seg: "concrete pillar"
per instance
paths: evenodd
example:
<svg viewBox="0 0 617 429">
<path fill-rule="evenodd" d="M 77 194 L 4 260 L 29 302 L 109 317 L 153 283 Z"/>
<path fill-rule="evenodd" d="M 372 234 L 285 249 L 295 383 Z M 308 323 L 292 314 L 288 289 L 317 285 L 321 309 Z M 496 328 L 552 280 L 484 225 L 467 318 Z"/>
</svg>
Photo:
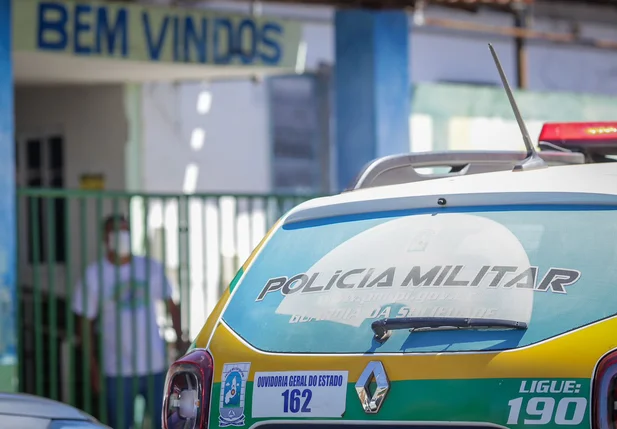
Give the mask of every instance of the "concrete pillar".
<svg viewBox="0 0 617 429">
<path fill-rule="evenodd" d="M 16 276 L 16 219 L 15 190 L 16 186 L 15 173 L 15 156 L 12 60 L 11 0 L 0 0 L 0 391 L 13 391 L 17 389 L 17 337 L 16 314 L 17 309 Z"/>
<path fill-rule="evenodd" d="M 410 108 L 409 46 L 409 33 L 408 16 L 404 11 L 342 10 L 336 12 L 335 19 L 335 107 L 337 186 L 339 190 L 345 189 L 364 165 L 376 157 L 410 152 L 409 122 Z"/>
</svg>

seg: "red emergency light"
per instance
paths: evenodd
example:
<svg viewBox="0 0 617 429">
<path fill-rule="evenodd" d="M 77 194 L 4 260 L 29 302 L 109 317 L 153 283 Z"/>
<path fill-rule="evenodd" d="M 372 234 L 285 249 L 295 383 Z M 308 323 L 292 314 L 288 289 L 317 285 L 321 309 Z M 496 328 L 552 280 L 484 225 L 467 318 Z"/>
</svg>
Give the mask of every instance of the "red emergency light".
<svg viewBox="0 0 617 429">
<path fill-rule="evenodd" d="M 539 142 L 545 142 L 554 144 L 563 147 L 576 147 L 583 148 L 592 146 L 596 147 L 601 146 L 617 147 L 617 122 L 571 122 L 569 123 L 547 123 L 543 125 L 539 138 Z"/>
</svg>

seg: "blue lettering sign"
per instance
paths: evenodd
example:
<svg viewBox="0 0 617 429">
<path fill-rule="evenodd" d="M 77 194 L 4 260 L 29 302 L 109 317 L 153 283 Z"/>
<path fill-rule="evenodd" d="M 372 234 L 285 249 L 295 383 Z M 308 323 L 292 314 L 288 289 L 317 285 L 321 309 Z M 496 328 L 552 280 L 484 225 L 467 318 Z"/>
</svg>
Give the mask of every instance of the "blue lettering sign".
<svg viewBox="0 0 617 429">
<path fill-rule="evenodd" d="M 129 56 L 128 29 L 128 9 L 118 7 L 114 21 L 111 11 L 106 7 L 98 7 L 82 3 L 74 5 L 73 17 L 69 17 L 69 8 L 61 3 L 47 2 L 40 2 L 38 11 L 37 47 L 42 50 L 63 51 L 70 50 L 77 55 L 104 54 L 114 55 L 117 51 L 119 39 L 121 56 L 125 57 Z M 69 21 L 72 21 L 72 34 L 69 33 Z M 93 47 L 87 41 L 95 39 Z"/>
<path fill-rule="evenodd" d="M 118 9 L 116 17 L 115 23 L 111 23 L 109 18 L 108 9 L 102 7 L 97 10 L 96 33 L 96 46 L 95 50 L 99 54 L 103 52 L 115 53 L 117 40 L 119 37 L 121 41 L 121 52 L 123 57 L 127 57 L 129 52 L 128 49 L 128 11 L 124 8 Z M 106 46 L 106 51 L 103 51 L 102 45 L 104 39 Z"/>
<path fill-rule="evenodd" d="M 257 49 L 257 41 L 258 31 L 253 20 L 249 19 L 243 19 L 239 25 L 238 34 L 238 43 L 241 57 L 243 64 L 251 64 L 254 60 Z M 246 35 L 248 33 L 249 45 L 248 50 L 244 43 Z"/>
<path fill-rule="evenodd" d="M 56 51 L 61 51 L 65 49 L 68 41 L 67 39 L 66 26 L 68 19 L 68 13 L 65 7 L 59 4 L 48 2 L 39 2 L 38 13 L 37 46 L 41 49 Z"/>
<path fill-rule="evenodd" d="M 180 33 L 179 22 L 179 18 L 175 15 L 173 18 L 173 58 L 174 62 L 176 62 L 180 61 L 179 42 Z"/>
<path fill-rule="evenodd" d="M 270 54 L 262 51 L 260 54 L 261 60 L 268 65 L 277 65 L 281 59 L 282 52 L 280 46 L 275 39 L 275 37 L 282 37 L 283 31 L 280 25 L 276 23 L 271 22 L 264 25 L 261 36 L 263 44 L 271 50 Z"/>
<path fill-rule="evenodd" d="M 234 53 L 234 42 L 233 37 L 234 33 L 230 19 L 223 19 L 217 18 L 214 23 L 214 35 L 213 40 L 214 50 L 214 64 L 228 64 L 231 60 L 231 58 Z M 221 42 L 225 40 L 226 42 L 226 48 L 224 52 L 222 52 Z"/>
<path fill-rule="evenodd" d="M 226 64 L 237 63 L 248 65 L 260 63 L 271 66 L 277 65 L 282 59 L 283 54 L 281 41 L 284 36 L 283 26 L 271 21 L 258 22 L 248 17 L 239 20 L 221 17 L 210 19 L 206 17 L 197 18 L 191 15 L 173 13 L 161 15 L 151 15 L 147 8 L 140 10 L 139 21 L 134 21 L 132 25 L 139 25 L 144 39 L 130 41 L 131 32 L 129 26 L 131 22 L 128 8 L 86 3 L 66 4 L 50 1 L 40 1 L 38 6 L 37 45 L 39 50 L 68 52 L 78 55 L 97 55 L 130 57 L 130 46 L 144 47 L 146 61 L 161 61 L 169 54 L 173 62 Z M 143 41 L 145 46 L 138 44 Z"/>
<path fill-rule="evenodd" d="M 153 42 L 152 29 L 151 31 L 150 19 L 148 14 L 145 10 L 142 14 L 142 23 L 144 27 L 144 31 L 146 38 L 147 47 L 149 58 L 155 61 L 159 60 L 164 43 L 167 32 L 167 28 L 169 23 L 169 16 L 164 16 L 163 22 L 156 38 L 156 42 Z"/>
<path fill-rule="evenodd" d="M 74 53 L 81 55 L 89 55 L 92 49 L 87 45 L 83 45 L 80 41 L 80 37 L 83 33 L 87 37 L 87 33 L 91 32 L 91 25 L 82 17 L 88 17 L 92 11 L 92 7 L 88 4 L 76 4 L 74 12 L 73 34 L 74 42 Z"/>
<path fill-rule="evenodd" d="M 253 19 L 244 18 L 235 29 L 230 19 L 216 19 L 214 25 L 213 47 L 214 53 L 213 63 L 218 64 L 229 64 L 233 58 L 240 57 L 242 64 L 254 64 L 258 59 L 267 65 L 275 65 L 280 62 L 282 55 L 282 49 L 278 41 L 283 35 L 282 27 L 278 24 L 273 22 L 267 22 L 260 28 Z"/>
<path fill-rule="evenodd" d="M 205 63 L 207 60 L 207 31 L 208 27 L 206 18 L 201 18 L 200 33 L 198 34 L 195 23 L 191 17 L 186 17 L 185 20 L 184 54 L 184 62 L 190 62 L 191 58 L 191 47 L 192 45 L 197 52 L 197 58 L 200 63 Z"/>
</svg>

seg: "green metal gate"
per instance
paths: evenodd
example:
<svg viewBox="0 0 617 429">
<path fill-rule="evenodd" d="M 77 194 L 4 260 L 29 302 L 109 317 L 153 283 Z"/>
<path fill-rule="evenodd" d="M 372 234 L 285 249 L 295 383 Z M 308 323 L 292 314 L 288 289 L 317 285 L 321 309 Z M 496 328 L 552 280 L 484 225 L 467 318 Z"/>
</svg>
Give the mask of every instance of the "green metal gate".
<svg viewBox="0 0 617 429">
<path fill-rule="evenodd" d="M 18 244 L 19 338 L 19 391 L 48 397 L 77 406 L 104 422 L 108 422 L 104 374 L 101 370 L 98 375 L 99 391 L 93 391 L 90 363 L 90 346 L 102 363 L 104 353 L 101 334 L 88 328 L 87 321 L 75 315 L 71 305 L 77 282 L 83 281 L 86 267 L 98 260 L 99 280 L 104 253 L 102 219 L 111 214 L 124 214 L 130 221 L 132 253 L 159 261 L 173 286 L 175 301 L 180 303 L 182 332 L 192 340 L 240 266 L 270 227 L 283 214 L 294 206 L 310 197 L 275 195 L 186 195 L 104 192 L 30 188 L 18 190 Z M 163 336 L 171 343 L 175 334 L 170 328 L 171 323 L 164 311 L 158 311 L 157 321 Z M 119 387 L 116 397 L 118 405 L 128 404 L 138 389 L 137 377 L 133 377 L 133 392 L 127 392 Z M 122 339 L 131 328 L 116 318 L 117 337 Z M 170 363 L 175 357 L 173 347 L 164 350 L 166 363 Z M 154 381 L 149 376 L 147 397 L 154 398 Z M 136 323 L 133 317 L 133 341 L 137 341 Z M 117 346 L 119 362 L 121 348 Z"/>
</svg>

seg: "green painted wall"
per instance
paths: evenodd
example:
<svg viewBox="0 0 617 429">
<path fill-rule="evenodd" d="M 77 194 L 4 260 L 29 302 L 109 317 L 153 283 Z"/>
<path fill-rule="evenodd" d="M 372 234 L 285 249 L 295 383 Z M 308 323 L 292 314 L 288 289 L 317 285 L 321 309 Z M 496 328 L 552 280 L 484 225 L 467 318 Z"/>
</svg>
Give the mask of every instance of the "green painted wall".
<svg viewBox="0 0 617 429">
<path fill-rule="evenodd" d="M 445 84 L 421 84 L 414 87 L 412 91 L 412 118 L 424 117 L 424 121 L 412 121 L 412 150 L 419 150 L 430 147 L 434 150 L 459 149 L 515 149 L 518 143 L 522 149 L 522 143 L 510 105 L 502 87 L 483 87 L 467 85 Z M 552 93 L 515 91 L 515 96 L 521 112 L 528 126 L 532 138 L 538 137 L 542 123 L 552 121 L 600 121 L 617 120 L 617 98 L 613 97 L 570 93 L 564 92 Z"/>
</svg>

